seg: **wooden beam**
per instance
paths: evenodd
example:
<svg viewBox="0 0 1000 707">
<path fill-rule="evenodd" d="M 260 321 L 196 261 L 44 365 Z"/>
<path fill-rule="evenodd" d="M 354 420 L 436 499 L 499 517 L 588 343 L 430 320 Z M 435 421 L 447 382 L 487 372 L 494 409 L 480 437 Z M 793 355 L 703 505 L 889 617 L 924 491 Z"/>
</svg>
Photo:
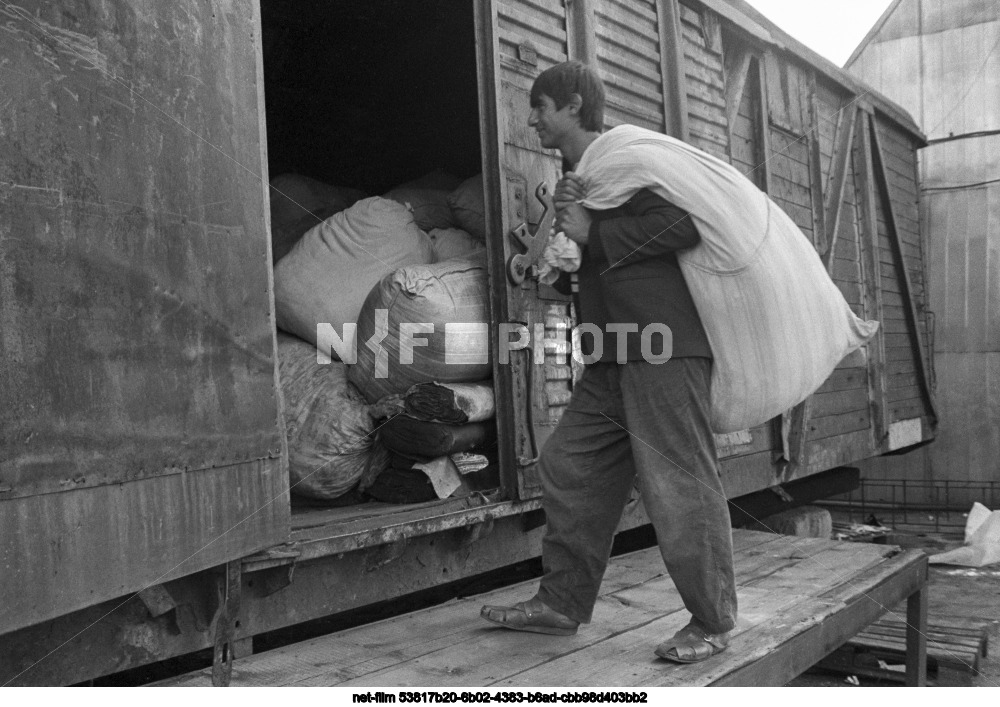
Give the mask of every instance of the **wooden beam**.
<svg viewBox="0 0 1000 707">
<path fill-rule="evenodd" d="M 889 187 L 888 177 L 875 117 L 870 115 L 868 123 L 871 136 L 873 164 L 876 184 L 881 198 L 889 236 L 893 251 L 897 276 L 901 287 L 908 322 L 912 328 L 912 341 L 915 345 L 915 352 L 919 359 L 922 389 L 931 415 L 936 421 L 937 417 L 931 384 L 926 347 L 922 335 L 912 285 L 897 227 L 897 221 Z"/>
<path fill-rule="evenodd" d="M 817 250 L 821 254 L 825 253 L 828 248 L 827 230 L 825 220 L 825 207 L 822 156 L 820 144 L 819 129 L 821 119 L 817 94 L 815 73 L 810 73 L 808 84 L 808 112 L 810 123 L 807 129 L 809 171 L 810 175 L 810 190 L 813 215 L 813 234 L 814 244 Z"/>
<path fill-rule="evenodd" d="M 922 687 L 926 685 L 927 649 L 928 615 L 928 590 L 926 586 L 908 596 L 907 603 L 906 626 L 906 674 L 906 685 L 912 687 Z"/>
<path fill-rule="evenodd" d="M 835 140 L 833 161 L 825 195 L 824 204 L 827 246 L 822 258 L 827 270 L 831 272 L 835 254 L 835 248 L 839 232 L 847 174 L 853 147 L 857 109 L 856 105 L 852 102 L 840 112 Z"/>
<path fill-rule="evenodd" d="M 761 176 L 762 190 L 769 194 L 774 183 L 770 163 L 771 156 L 770 137 L 770 119 L 767 94 L 768 90 L 764 57 L 756 56 L 754 60 L 758 82 L 758 110 L 757 121 L 759 125 L 759 132 L 761 157 L 760 163 L 755 169 L 760 171 Z"/>
<path fill-rule="evenodd" d="M 812 207 L 814 243 L 821 255 L 827 248 L 821 154 L 818 133 L 820 119 L 815 74 L 811 74 L 809 81 L 809 107 L 810 125 L 807 129 L 810 188 Z M 786 470 L 786 478 L 808 467 L 808 436 L 813 397 L 809 396 L 806 400 L 782 415 L 782 436 L 783 452 L 789 466 Z"/>
<path fill-rule="evenodd" d="M 499 364 L 499 322 L 509 322 L 505 243 L 506 239 L 504 205 L 508 203 L 507 184 L 502 173 L 501 156 L 506 136 L 500 118 L 498 103 L 500 94 L 499 35 L 496 3 L 486 0 L 476 0 L 474 12 L 482 171 L 484 182 L 486 224 L 489 236 L 487 240 L 487 263 L 491 283 L 503 283 L 490 288 L 490 335 L 496 396 L 496 410 L 500 483 L 502 496 L 507 499 L 517 498 L 518 480 L 517 454 L 514 443 L 519 426 L 523 429 L 526 412 L 516 408 L 514 390 L 515 382 L 523 386 L 523 380 L 515 380 L 514 366 Z"/>
<path fill-rule="evenodd" d="M 925 293 L 929 288 L 927 284 L 931 282 L 930 269 L 929 216 L 923 201 L 923 196 L 921 188 L 921 165 L 915 151 L 913 163 L 913 178 L 917 193 L 917 200 L 916 204 L 919 227 L 919 241 L 921 246 L 922 280 L 925 284 Z M 932 391 L 937 390 L 937 380 L 934 356 L 936 348 L 935 335 L 935 313 L 930 308 L 930 296 L 928 293 L 925 312 L 928 351 L 931 356 L 929 371 Z M 911 148 L 913 147 L 911 137 Z"/>
<path fill-rule="evenodd" d="M 872 160 L 872 148 L 870 134 L 867 128 L 869 113 L 859 110 L 856 117 L 855 170 L 861 218 L 860 250 L 865 312 L 867 318 L 882 321 L 883 313 L 876 201 L 876 191 Z M 881 450 L 887 440 L 888 428 L 886 398 L 886 373 L 884 340 L 885 332 L 880 330 L 868 346 L 869 399 L 876 452 Z"/>
<path fill-rule="evenodd" d="M 808 449 L 807 445 L 809 420 L 811 416 L 812 396 L 781 415 L 782 447 L 782 452 L 785 462 L 782 472 L 782 481 L 790 479 L 797 475 L 800 470 L 806 468 L 808 464 Z"/>
<path fill-rule="evenodd" d="M 730 132 L 730 140 L 732 144 L 732 129 L 737 117 L 744 93 L 753 54 L 746 45 L 738 44 L 733 46 L 731 52 L 726 52 L 725 60 L 726 88 L 726 111 L 727 125 Z"/>
<path fill-rule="evenodd" d="M 566 5 L 569 35 L 569 54 L 571 58 L 582 62 L 597 69 L 598 65 L 596 46 L 595 14 L 592 0 L 567 0 Z"/>
<path fill-rule="evenodd" d="M 661 76 L 664 106 L 664 133 L 682 140 L 688 140 L 688 118 L 687 89 L 680 15 L 678 0 L 662 0 L 656 3 L 660 43 Z"/>
</svg>

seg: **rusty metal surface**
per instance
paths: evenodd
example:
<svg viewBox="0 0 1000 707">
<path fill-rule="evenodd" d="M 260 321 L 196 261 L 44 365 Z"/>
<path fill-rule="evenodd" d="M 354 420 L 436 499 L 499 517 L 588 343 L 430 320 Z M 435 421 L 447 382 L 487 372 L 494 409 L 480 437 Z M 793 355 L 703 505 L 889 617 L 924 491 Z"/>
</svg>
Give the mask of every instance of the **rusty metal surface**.
<svg viewBox="0 0 1000 707">
<path fill-rule="evenodd" d="M 265 215 L 260 181 L 261 151 L 257 109 L 255 10 L 249 0 L 220 3 L 127 1 L 50 3 L 28 0 L 0 8 L 0 86 L 0 329 L 0 500 L 129 481 L 279 455 Z"/>
<path fill-rule="evenodd" d="M 269 253 L 263 168 L 261 76 L 258 9 L 252 0 L 222 2 L 127 0 L 48 3 L 33 0 L 0 8 L 0 293 L 0 634 L 246 555 L 281 540 L 288 532 L 287 475 L 276 396 Z"/>
<path fill-rule="evenodd" d="M 214 637 L 212 679 L 213 686 L 230 686 L 235 648 L 235 632 L 238 625 L 241 599 L 241 564 L 239 560 L 227 562 L 221 580 L 219 608 L 214 620 Z"/>
<path fill-rule="evenodd" d="M 172 474 L 126 483 L 9 500 L 0 505 L 0 635 L 116 597 L 121 597 L 249 554 L 288 537 L 287 468 L 278 460 L 265 460 L 185 474 Z"/>
</svg>

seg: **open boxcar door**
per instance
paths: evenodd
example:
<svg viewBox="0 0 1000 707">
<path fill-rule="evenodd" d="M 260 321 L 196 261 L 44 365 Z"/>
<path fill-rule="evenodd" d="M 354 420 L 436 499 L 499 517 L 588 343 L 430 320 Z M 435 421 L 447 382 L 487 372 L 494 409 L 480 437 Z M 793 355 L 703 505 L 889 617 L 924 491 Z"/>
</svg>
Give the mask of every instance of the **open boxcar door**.
<svg viewBox="0 0 1000 707">
<path fill-rule="evenodd" d="M 570 300 L 530 276 L 519 284 L 509 278 L 506 265 L 511 255 L 525 251 L 509 234 L 522 223 L 532 230 L 541 218 L 543 207 L 533 194 L 542 181 L 554 188 L 562 163 L 556 151 L 543 149 L 528 123 L 531 84 L 540 72 L 567 59 L 579 59 L 597 67 L 607 85 L 606 123 L 607 127 L 629 122 L 678 136 L 683 136 L 683 103 L 663 100 L 664 95 L 677 95 L 680 72 L 676 3 L 651 0 L 575 0 L 555 3 L 542 0 L 477 0 L 476 18 L 484 171 L 491 238 L 490 251 L 494 323 L 523 324 L 530 335 L 530 346 L 509 352 L 509 366 L 505 361 L 502 330 L 493 342 L 503 482 L 512 496 L 515 490 L 522 498 L 540 495 L 534 460 L 568 403 L 577 366 L 572 362 L 569 327 L 573 324 Z"/>
<path fill-rule="evenodd" d="M 477 0 L 476 21 L 484 184 L 486 192 L 493 324 L 493 354 L 502 486 L 508 495 L 529 498 L 540 495 L 535 461 L 545 439 L 554 428 L 561 408 L 549 404 L 560 396 L 563 406 L 568 399 L 572 381 L 568 328 L 569 300 L 544 287 L 530 273 L 520 284 L 511 279 L 507 265 L 511 256 L 526 250 L 512 239 L 511 232 L 522 223 L 532 232 L 542 216 L 543 206 L 533 195 L 540 182 L 554 188 L 561 163 L 556 151 L 543 149 L 528 122 L 531 84 L 540 71 L 568 58 L 567 6 L 539 0 Z M 505 330 L 523 324 L 529 345 L 518 348 L 519 335 Z M 549 352 L 539 348 L 538 333 L 551 340 Z"/>
<path fill-rule="evenodd" d="M 226 562 L 287 538 L 289 507 L 276 379 L 264 139 L 259 13 L 255 0 L 151 2 L 127 0 L 88 5 L 71 14 L 62 4 L 30 0 L 3 9 L 0 49 L 5 100 L 0 107 L 0 336 L 3 389 L 0 426 L 0 634 Z"/>
</svg>

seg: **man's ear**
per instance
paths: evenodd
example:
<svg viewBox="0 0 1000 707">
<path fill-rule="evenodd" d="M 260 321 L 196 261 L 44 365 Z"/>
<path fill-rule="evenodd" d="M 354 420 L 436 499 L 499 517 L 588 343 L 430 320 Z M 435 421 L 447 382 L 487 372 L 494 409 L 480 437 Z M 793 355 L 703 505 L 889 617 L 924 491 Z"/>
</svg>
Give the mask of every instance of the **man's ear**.
<svg viewBox="0 0 1000 707">
<path fill-rule="evenodd" d="M 579 94 L 575 93 L 570 95 L 567 105 L 570 107 L 570 115 L 579 115 L 583 103 L 582 98 Z"/>
</svg>

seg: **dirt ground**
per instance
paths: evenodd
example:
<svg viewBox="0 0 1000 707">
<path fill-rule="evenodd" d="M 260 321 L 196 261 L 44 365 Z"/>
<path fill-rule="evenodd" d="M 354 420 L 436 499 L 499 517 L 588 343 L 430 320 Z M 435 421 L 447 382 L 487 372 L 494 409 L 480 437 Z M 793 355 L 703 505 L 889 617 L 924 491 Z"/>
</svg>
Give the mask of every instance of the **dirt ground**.
<svg viewBox="0 0 1000 707">
<path fill-rule="evenodd" d="M 970 686 L 1000 687 L 1000 563 L 977 569 L 942 565 L 931 565 L 929 576 L 929 599 L 928 614 L 931 621 L 935 615 L 979 618 L 991 621 L 988 637 L 988 656 L 981 661 L 979 675 L 971 677 Z M 955 529 L 948 532 L 922 532 L 918 529 L 898 529 L 887 539 L 890 543 L 906 547 L 923 549 L 930 555 L 960 546 L 962 542 L 961 529 Z M 824 686 L 855 686 L 844 674 L 825 673 L 814 669 L 792 681 L 789 686 L 807 687 Z M 861 676 L 853 676 L 861 686 L 900 686 L 899 682 L 885 682 Z M 895 609 L 905 617 L 905 604 Z"/>
</svg>

